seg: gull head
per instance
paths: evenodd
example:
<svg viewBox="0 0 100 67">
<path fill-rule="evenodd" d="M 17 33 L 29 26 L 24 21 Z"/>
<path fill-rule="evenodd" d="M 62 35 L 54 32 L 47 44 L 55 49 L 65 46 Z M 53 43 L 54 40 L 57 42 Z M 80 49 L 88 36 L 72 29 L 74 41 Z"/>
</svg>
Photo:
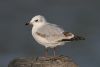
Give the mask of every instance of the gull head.
<svg viewBox="0 0 100 67">
<path fill-rule="evenodd" d="M 29 25 L 36 26 L 40 26 L 46 23 L 46 18 L 45 20 L 44 16 L 40 15 L 37 15 L 33 17 L 30 21 L 31 22 L 28 22 L 24 25 Z"/>
</svg>

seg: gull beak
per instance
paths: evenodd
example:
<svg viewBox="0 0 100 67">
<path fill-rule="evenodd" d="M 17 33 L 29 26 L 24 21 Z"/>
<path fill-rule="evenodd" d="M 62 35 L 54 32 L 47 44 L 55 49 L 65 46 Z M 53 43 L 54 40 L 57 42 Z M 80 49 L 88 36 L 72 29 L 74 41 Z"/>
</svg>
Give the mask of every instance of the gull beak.
<svg viewBox="0 0 100 67">
<path fill-rule="evenodd" d="M 24 24 L 27 26 L 29 26 L 33 27 L 32 23 L 31 25 L 30 22 L 28 22 Z"/>
<path fill-rule="evenodd" d="M 30 24 L 28 22 L 24 24 L 26 25 L 26 26 Z"/>
</svg>

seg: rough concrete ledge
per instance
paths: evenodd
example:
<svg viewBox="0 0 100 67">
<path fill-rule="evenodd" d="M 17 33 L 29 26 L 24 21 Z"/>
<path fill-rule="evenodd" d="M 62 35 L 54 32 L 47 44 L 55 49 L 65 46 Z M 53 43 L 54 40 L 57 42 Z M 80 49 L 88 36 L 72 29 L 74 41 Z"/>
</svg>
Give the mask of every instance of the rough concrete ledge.
<svg viewBox="0 0 100 67">
<path fill-rule="evenodd" d="M 51 56 L 49 57 L 43 57 L 31 58 L 33 57 L 25 58 L 18 58 L 11 61 L 8 65 L 8 67 L 78 67 L 78 66 L 70 57 L 66 56 L 54 56 L 56 57 Z"/>
</svg>

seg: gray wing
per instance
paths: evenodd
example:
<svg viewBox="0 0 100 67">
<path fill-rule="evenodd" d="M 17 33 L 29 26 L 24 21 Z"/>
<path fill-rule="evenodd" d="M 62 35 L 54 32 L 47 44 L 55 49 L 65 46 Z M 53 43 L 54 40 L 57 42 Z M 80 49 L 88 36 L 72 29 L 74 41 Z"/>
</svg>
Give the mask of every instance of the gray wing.
<svg viewBox="0 0 100 67">
<path fill-rule="evenodd" d="M 63 32 L 65 31 L 58 26 L 54 24 L 47 24 L 45 25 L 39 29 L 38 29 L 36 33 L 42 37 L 43 37 L 47 40 L 52 42 L 53 41 L 57 41 L 62 39 L 66 37 L 64 35 Z"/>
</svg>

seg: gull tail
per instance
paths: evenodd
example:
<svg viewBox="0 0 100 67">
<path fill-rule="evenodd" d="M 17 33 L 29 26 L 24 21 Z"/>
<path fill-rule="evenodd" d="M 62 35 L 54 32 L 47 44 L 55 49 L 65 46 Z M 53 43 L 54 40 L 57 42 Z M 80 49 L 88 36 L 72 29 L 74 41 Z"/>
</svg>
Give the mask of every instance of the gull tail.
<svg viewBox="0 0 100 67">
<path fill-rule="evenodd" d="M 65 41 L 76 41 L 81 40 L 85 40 L 85 38 L 80 36 L 75 35 L 73 38 L 68 39 L 64 39 L 60 40 L 60 42 Z"/>
<path fill-rule="evenodd" d="M 75 41 L 80 40 L 85 40 L 85 38 L 80 36 L 75 35 L 73 38 L 71 38 L 72 41 L 77 40 Z"/>
</svg>

